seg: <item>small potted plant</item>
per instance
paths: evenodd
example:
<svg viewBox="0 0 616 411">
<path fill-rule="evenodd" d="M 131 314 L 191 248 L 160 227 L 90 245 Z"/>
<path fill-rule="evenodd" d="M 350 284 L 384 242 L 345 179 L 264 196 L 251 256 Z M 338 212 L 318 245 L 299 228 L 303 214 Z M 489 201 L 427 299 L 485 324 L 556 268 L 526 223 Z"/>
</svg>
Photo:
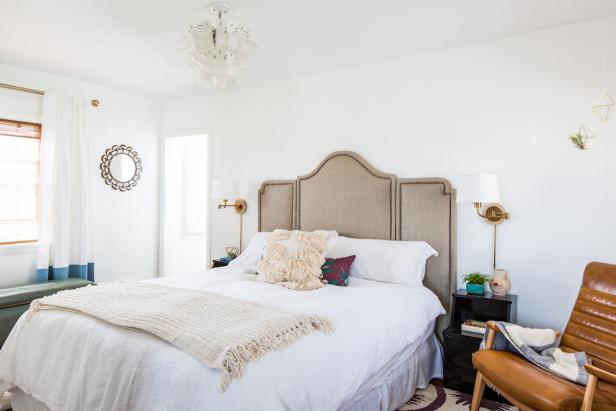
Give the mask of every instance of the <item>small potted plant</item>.
<svg viewBox="0 0 616 411">
<path fill-rule="evenodd" d="M 463 280 L 466 284 L 466 291 L 471 294 L 475 294 L 482 295 L 484 294 L 485 290 L 484 284 L 490 282 L 491 278 L 487 275 L 479 273 L 471 273 L 464 276 Z"/>
</svg>

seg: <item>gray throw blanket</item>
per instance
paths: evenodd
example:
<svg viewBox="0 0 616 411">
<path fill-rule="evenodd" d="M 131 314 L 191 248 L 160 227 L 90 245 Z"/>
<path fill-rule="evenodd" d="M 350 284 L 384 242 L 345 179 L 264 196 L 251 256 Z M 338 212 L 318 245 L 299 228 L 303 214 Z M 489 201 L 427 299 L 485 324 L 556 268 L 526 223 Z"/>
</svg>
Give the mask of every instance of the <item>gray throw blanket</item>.
<svg viewBox="0 0 616 411">
<path fill-rule="evenodd" d="M 565 352 L 555 346 L 556 334 L 553 330 L 545 329 L 532 329 L 505 322 L 495 322 L 500 332 L 496 334 L 492 349 L 499 351 L 509 351 L 520 355 L 533 364 L 549 372 L 553 373 L 578 384 L 586 385 L 588 376 L 584 368 L 584 364 L 590 364 L 590 360 L 584 352 Z M 485 347 L 487 332 L 481 345 L 481 350 Z"/>
</svg>

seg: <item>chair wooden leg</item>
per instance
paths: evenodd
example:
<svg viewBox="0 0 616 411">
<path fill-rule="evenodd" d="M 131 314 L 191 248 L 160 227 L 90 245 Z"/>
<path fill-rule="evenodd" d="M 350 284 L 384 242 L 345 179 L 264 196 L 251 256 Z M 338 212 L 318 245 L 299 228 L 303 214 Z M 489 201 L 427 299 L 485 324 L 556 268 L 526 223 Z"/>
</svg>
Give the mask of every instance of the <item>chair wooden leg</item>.
<svg viewBox="0 0 616 411">
<path fill-rule="evenodd" d="M 475 382 L 474 389 L 470 411 L 478 411 L 479 409 L 484 390 L 486 384 L 481 373 L 478 370 Z"/>
<path fill-rule="evenodd" d="M 589 373 L 587 384 L 584 395 L 582 405 L 580 411 L 591 411 L 593 400 L 594 394 L 596 389 L 597 381 L 597 377 Z"/>
</svg>

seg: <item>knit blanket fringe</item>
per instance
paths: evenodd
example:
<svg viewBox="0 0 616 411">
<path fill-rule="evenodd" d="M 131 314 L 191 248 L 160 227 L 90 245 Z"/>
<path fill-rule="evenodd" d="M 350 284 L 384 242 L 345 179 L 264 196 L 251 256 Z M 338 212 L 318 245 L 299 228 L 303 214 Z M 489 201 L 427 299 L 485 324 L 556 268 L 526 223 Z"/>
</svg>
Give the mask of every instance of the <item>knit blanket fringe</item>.
<svg viewBox="0 0 616 411">
<path fill-rule="evenodd" d="M 246 363 L 256 360 L 272 350 L 280 350 L 285 348 L 293 343 L 317 330 L 321 331 L 327 334 L 333 332 L 333 326 L 328 320 L 314 316 L 308 316 L 307 318 L 299 319 L 295 325 L 287 329 L 276 335 L 265 335 L 256 340 L 250 341 L 240 345 L 236 345 L 226 348 L 220 359 L 213 367 L 221 370 L 221 379 L 219 389 L 222 393 L 226 390 L 233 378 L 240 378 L 244 375 Z"/>
<path fill-rule="evenodd" d="M 296 313 L 275 307 L 204 291 L 175 288 L 140 282 L 117 282 L 100 284 L 62 292 L 33 301 L 27 314 L 28 318 L 43 310 L 63 310 L 91 316 L 118 327 L 145 332 L 172 344 L 195 358 L 207 367 L 220 370 L 219 391 L 224 393 L 233 379 L 241 378 L 244 374 L 247 363 L 255 361 L 272 350 L 281 350 L 315 331 L 319 331 L 328 334 L 334 331 L 334 326 L 328 319 L 312 314 Z"/>
</svg>

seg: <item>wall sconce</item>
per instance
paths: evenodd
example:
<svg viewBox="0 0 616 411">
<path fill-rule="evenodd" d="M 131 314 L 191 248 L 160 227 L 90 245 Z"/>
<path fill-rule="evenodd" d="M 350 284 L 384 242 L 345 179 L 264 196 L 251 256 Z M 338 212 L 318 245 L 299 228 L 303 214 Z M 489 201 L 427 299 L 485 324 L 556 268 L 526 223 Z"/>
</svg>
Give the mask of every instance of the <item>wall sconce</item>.
<svg viewBox="0 0 616 411">
<path fill-rule="evenodd" d="M 496 175 L 485 175 L 468 175 L 460 176 L 458 180 L 457 195 L 457 203 L 473 203 L 478 215 L 494 227 L 493 242 L 493 269 L 496 270 L 496 226 L 510 217 L 510 215 L 500 203 L 500 192 L 498 178 Z"/>
<path fill-rule="evenodd" d="M 239 246 L 240 252 L 242 251 L 243 241 L 243 215 L 246 211 L 247 207 L 247 202 L 243 199 L 237 199 L 238 194 L 237 186 L 237 182 L 233 181 L 213 180 L 211 194 L 211 198 L 222 201 L 222 204 L 218 204 L 218 209 L 223 210 L 229 207 L 233 207 L 240 216 L 240 242 Z M 230 203 L 230 199 L 235 199 L 236 199 L 233 203 Z"/>
</svg>

